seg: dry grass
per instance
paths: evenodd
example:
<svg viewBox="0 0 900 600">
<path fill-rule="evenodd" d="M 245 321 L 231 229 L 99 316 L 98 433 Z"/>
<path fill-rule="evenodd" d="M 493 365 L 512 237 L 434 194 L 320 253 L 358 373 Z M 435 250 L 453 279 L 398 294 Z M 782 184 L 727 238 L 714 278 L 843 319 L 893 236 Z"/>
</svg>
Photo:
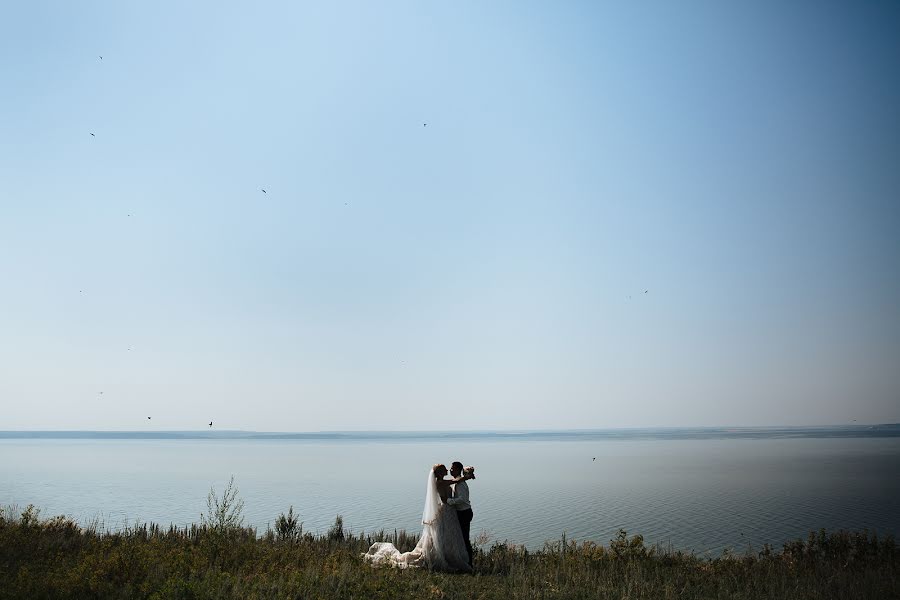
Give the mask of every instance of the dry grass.
<svg viewBox="0 0 900 600">
<path fill-rule="evenodd" d="M 878 538 L 865 532 L 819 532 L 775 550 L 766 547 L 761 553 L 705 558 L 679 552 L 661 552 L 645 546 L 640 536 L 629 537 L 623 532 L 606 546 L 560 540 L 535 551 L 502 543 L 477 547 L 475 576 L 369 567 L 359 557 L 373 541 L 392 541 L 404 551 L 414 547 L 416 538 L 401 531 L 354 534 L 344 531 L 339 518 L 325 536 L 304 533 L 292 510 L 275 521 L 279 526 L 260 535 L 253 527 L 194 525 L 184 528 L 139 524 L 114 532 L 97 527 L 82 527 L 63 516 L 42 520 L 37 511 L 30 507 L 20 512 L 13 509 L 0 510 L 0 598 L 267 598 L 495 598 L 507 600 L 518 598 L 811 598 L 883 599 L 900 597 L 897 575 L 900 554 L 893 538 Z"/>
</svg>

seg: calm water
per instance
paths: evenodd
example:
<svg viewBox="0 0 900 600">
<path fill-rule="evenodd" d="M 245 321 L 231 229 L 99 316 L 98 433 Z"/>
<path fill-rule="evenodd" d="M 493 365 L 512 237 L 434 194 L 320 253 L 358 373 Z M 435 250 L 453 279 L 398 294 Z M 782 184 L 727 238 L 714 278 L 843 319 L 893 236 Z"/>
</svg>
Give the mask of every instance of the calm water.
<svg viewBox="0 0 900 600">
<path fill-rule="evenodd" d="M 122 440 L 0 439 L 0 505 L 37 505 L 45 515 L 66 514 L 84 522 L 99 516 L 110 529 L 138 520 L 182 525 L 198 521 L 211 485 L 220 491 L 232 473 L 245 503 L 245 522 L 263 529 L 292 504 L 307 530 L 324 532 L 339 512 L 351 530 L 418 530 L 428 469 L 432 463 L 457 460 L 476 465 L 478 479 L 470 484 L 475 514 L 473 533 L 484 530 L 492 540 L 506 540 L 535 548 L 562 535 L 606 543 L 619 528 L 644 535 L 647 541 L 703 553 L 781 543 L 824 527 L 900 534 L 900 437 L 864 439 L 627 439 L 563 441 L 458 440 L 364 441 L 256 440 Z"/>
</svg>

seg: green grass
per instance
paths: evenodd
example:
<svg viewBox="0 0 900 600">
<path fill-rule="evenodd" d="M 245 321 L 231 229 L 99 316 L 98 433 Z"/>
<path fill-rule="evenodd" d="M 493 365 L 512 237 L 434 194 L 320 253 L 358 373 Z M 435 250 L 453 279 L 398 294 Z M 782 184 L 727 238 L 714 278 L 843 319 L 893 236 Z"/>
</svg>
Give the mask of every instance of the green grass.
<svg viewBox="0 0 900 600">
<path fill-rule="evenodd" d="M 324 598 L 503 598 L 632 598 L 822 598 L 883 599 L 900 597 L 897 573 L 900 555 L 893 538 L 879 538 L 865 532 L 819 532 L 775 550 L 709 558 L 678 552 L 661 552 L 645 546 L 640 536 L 628 537 L 623 531 L 606 545 L 553 541 L 537 552 L 502 543 L 477 547 L 474 576 L 368 567 L 359 557 L 373 541 L 391 541 L 402 550 L 412 549 L 417 538 L 403 532 L 356 534 L 345 531 L 339 519 L 324 536 L 305 533 L 292 510 L 278 518 L 275 529 L 262 534 L 224 518 L 182 528 L 141 523 L 111 532 L 95 524 L 83 527 L 63 516 L 42 520 L 32 506 L 20 512 L 10 508 L 0 511 L 0 599 L 81 598 Z"/>
</svg>

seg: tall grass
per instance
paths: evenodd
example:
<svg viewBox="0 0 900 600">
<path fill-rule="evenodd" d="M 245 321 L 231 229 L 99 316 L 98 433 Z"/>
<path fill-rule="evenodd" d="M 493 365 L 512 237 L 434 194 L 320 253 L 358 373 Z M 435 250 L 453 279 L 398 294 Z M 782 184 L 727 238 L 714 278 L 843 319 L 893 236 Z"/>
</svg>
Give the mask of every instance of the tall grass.
<svg viewBox="0 0 900 600">
<path fill-rule="evenodd" d="M 505 543 L 481 544 L 476 547 L 475 576 L 369 567 L 359 556 L 375 541 L 390 541 L 403 551 L 414 548 L 417 537 L 402 531 L 353 534 L 345 529 L 340 516 L 324 536 L 305 532 L 292 508 L 276 520 L 276 528 L 261 532 L 231 520 L 226 526 L 207 521 L 184 528 L 139 522 L 116 531 L 81 526 L 62 515 L 44 520 L 31 505 L 22 511 L 10 508 L 0 510 L 0 599 L 13 598 L 412 598 L 633 598 L 820 598 L 900 598 L 900 554 L 893 538 L 861 532 L 816 532 L 776 549 L 765 546 L 761 552 L 708 558 L 646 546 L 641 538 L 622 531 L 606 545 L 560 539 L 536 551 Z"/>
</svg>

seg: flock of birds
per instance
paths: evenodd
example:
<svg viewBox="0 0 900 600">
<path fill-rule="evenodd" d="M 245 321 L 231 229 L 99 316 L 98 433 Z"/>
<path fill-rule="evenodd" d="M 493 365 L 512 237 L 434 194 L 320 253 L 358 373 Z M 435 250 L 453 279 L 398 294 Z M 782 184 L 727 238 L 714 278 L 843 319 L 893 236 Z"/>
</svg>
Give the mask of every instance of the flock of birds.
<svg viewBox="0 0 900 600">
<path fill-rule="evenodd" d="M 211 428 L 213 427 L 213 421 L 208 422 L 208 427 Z M 91 137 L 96 138 L 96 134 L 93 132 L 89 132 Z M 103 60 L 103 56 L 98 54 L 100 62 Z M 103 396 L 104 392 L 103 391 L 99 391 L 98 394 Z M 152 420 L 152 416 L 147 416 L 148 421 Z M 261 189 L 262 193 L 267 193 L 266 189 Z M 129 212 L 126 216 L 130 217 L 133 215 Z M 132 347 L 128 347 L 126 350 L 131 351 Z M 79 290 L 79 293 L 84 293 L 84 290 Z"/>
<path fill-rule="evenodd" d="M 265 188 L 260 188 L 260 191 L 264 194 L 269 194 Z M 212 428 L 213 424 L 213 420 L 208 423 L 208 428 Z M 95 132 L 90 132 L 90 136 L 96 138 Z M 100 61 L 103 61 L 103 56 L 98 54 Z M 423 123 L 423 127 L 428 127 L 428 122 Z M 152 416 L 147 416 L 147 421 L 152 420 Z M 633 299 L 630 294 L 627 298 L 629 300 Z M 126 216 L 130 217 L 133 215 L 129 212 Z M 648 290 L 644 290 L 644 294 L 648 294 Z M 79 290 L 79 293 L 84 293 L 84 290 Z M 346 207 L 349 203 L 345 202 L 344 204 Z M 102 391 L 98 393 L 101 395 L 104 393 Z M 132 350 L 129 346 L 128 351 Z M 401 363 L 405 363 L 405 361 L 401 361 Z M 596 458 L 592 459 L 596 461 Z"/>
<path fill-rule="evenodd" d="M 208 423 L 208 427 L 211 428 L 213 427 L 213 421 L 211 421 Z M 152 418 L 151 416 L 147 416 L 147 421 L 152 420 Z M 103 391 L 99 391 L 98 394 L 99 395 L 103 395 L 104 393 Z"/>
<path fill-rule="evenodd" d="M 213 421 L 210 421 L 208 425 L 210 429 L 213 425 Z M 151 420 L 152 418 L 151 416 L 147 416 L 147 420 Z"/>
</svg>

